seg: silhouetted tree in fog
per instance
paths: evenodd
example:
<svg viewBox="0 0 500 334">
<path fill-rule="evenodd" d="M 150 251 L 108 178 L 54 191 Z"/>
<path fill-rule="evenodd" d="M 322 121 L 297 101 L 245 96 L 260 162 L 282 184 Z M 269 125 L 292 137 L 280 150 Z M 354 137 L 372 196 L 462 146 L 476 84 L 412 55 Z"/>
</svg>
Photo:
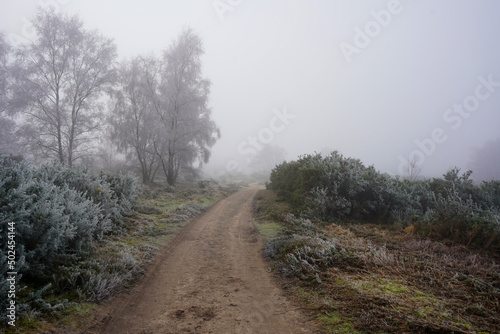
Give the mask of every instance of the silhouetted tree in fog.
<svg viewBox="0 0 500 334">
<path fill-rule="evenodd" d="M 500 139 L 496 139 L 498 140 L 488 142 L 481 148 L 476 149 L 473 153 L 472 162 L 471 160 L 470 167 L 473 171 L 473 177 L 475 181 L 488 181 L 493 179 L 500 180 Z"/>
<path fill-rule="evenodd" d="M 94 148 L 93 142 L 97 135 L 97 131 L 102 124 L 103 106 L 100 97 L 115 81 L 115 72 L 113 65 L 116 58 L 116 48 L 112 40 L 104 37 L 96 31 L 90 31 L 85 29 L 81 20 L 76 16 L 69 16 L 50 10 L 40 10 L 32 22 L 37 36 L 34 41 L 21 47 L 17 51 L 14 71 L 15 81 L 12 107 L 25 115 L 26 120 L 19 131 L 25 145 L 34 156 L 42 159 L 55 158 L 64 164 L 72 165 L 80 158 L 91 153 Z"/>
<path fill-rule="evenodd" d="M 159 158 L 155 150 L 155 145 L 160 142 L 159 121 L 153 105 L 154 101 L 148 95 L 148 71 L 154 71 L 157 63 L 154 58 L 145 59 L 140 57 L 136 57 L 130 61 L 123 62 L 119 69 L 119 82 L 118 89 L 114 92 L 109 123 L 112 130 L 112 139 L 120 151 L 126 153 L 127 160 L 138 162 L 144 184 L 153 182 L 157 170 L 159 166 Z"/>
<path fill-rule="evenodd" d="M 270 145 L 270 144 L 264 146 L 255 156 L 251 162 L 250 166 L 256 171 L 270 173 L 273 168 L 277 165 L 285 161 L 286 152 L 284 148 L 278 146 Z"/>
<path fill-rule="evenodd" d="M 204 52 L 201 38 L 190 29 L 185 29 L 163 54 L 162 58 L 149 63 L 146 82 L 149 97 L 153 103 L 153 108 L 158 118 L 161 136 L 153 144 L 160 163 L 169 184 L 173 185 L 176 181 L 180 171 L 184 169 L 190 169 L 193 164 L 198 159 L 200 163 L 207 163 L 210 157 L 210 150 L 220 136 L 220 131 L 211 118 L 211 111 L 207 104 L 210 91 L 210 81 L 202 77 L 202 68 L 200 59 Z"/>
</svg>

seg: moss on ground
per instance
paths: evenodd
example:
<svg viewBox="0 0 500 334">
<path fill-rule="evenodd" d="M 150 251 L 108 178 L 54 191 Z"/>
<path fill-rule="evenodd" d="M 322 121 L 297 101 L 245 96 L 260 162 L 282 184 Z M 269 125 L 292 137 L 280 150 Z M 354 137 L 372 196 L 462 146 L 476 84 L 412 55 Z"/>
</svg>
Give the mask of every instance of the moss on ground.
<svg viewBox="0 0 500 334">
<path fill-rule="evenodd" d="M 356 330 L 352 322 L 352 320 L 343 318 L 339 312 L 333 312 L 325 315 L 321 315 L 316 319 L 324 326 L 328 328 L 327 332 L 334 334 L 354 334 L 361 333 Z"/>
<path fill-rule="evenodd" d="M 269 221 L 267 222 L 259 222 L 255 224 L 256 227 L 260 234 L 266 237 L 267 238 L 271 238 L 276 236 L 283 230 L 283 226 L 275 222 Z"/>
</svg>

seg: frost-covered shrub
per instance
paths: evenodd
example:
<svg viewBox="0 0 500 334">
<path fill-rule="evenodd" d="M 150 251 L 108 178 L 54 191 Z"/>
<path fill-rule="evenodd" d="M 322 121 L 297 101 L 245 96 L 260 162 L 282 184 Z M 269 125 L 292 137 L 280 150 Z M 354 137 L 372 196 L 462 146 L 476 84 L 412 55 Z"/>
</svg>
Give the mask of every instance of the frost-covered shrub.
<svg viewBox="0 0 500 334">
<path fill-rule="evenodd" d="M 107 172 L 101 172 L 99 175 L 101 180 L 108 184 L 112 193 L 112 197 L 116 200 L 122 215 L 127 215 L 131 213 L 136 202 L 137 202 L 138 196 L 137 181 L 135 177 L 131 174 L 115 174 Z"/>
<path fill-rule="evenodd" d="M 31 283 L 39 286 L 54 283 L 54 274 L 58 273 L 59 268 L 72 265 L 90 253 L 93 247 L 103 236 L 119 226 L 123 214 L 129 212 L 135 200 L 135 187 L 132 177 L 126 176 L 94 175 L 87 171 L 70 168 L 56 164 L 35 168 L 24 162 L 18 162 L 6 157 L 0 157 L 0 275 L 4 278 L 7 271 L 18 271 L 18 292 L 22 286 Z M 8 234 L 10 225 L 15 226 L 15 240 L 16 266 L 14 270 L 7 267 Z M 3 280 L 0 284 L 0 307 L 4 308 L 6 301 L 7 281 Z M 35 297 L 19 303 L 27 308 L 41 298 Z"/>
<path fill-rule="evenodd" d="M 104 301 L 121 290 L 126 285 L 144 273 L 144 269 L 131 252 L 126 248 L 121 249 L 117 248 L 107 248 L 91 254 L 85 259 L 73 265 L 59 267 L 58 273 L 53 276 L 53 290 L 59 294 L 76 291 L 81 301 Z"/>
<path fill-rule="evenodd" d="M 278 236 L 266 243 L 264 250 L 265 257 L 269 259 L 276 259 L 282 257 L 282 253 L 283 251 L 287 252 L 290 248 L 288 244 L 290 244 L 290 240 L 294 239 L 296 236 L 317 237 L 326 238 L 326 235 L 315 225 L 309 219 L 297 218 L 290 213 L 285 219 L 287 225 Z"/>
<path fill-rule="evenodd" d="M 437 221 L 446 221 L 469 220 L 480 213 L 481 209 L 476 202 L 473 201 L 471 197 L 464 199 L 459 191 L 453 187 L 450 189 L 446 189 L 446 194 L 444 197 L 442 194 L 438 193 L 435 199 L 434 209 Z"/>
<path fill-rule="evenodd" d="M 264 247 L 264 254 L 267 259 L 272 261 L 279 273 L 286 277 L 318 274 L 322 269 L 337 265 L 349 258 L 348 254 L 345 248 L 341 245 L 339 241 L 328 237 L 309 220 L 296 218 L 292 214 L 287 217 L 287 226 L 280 235 L 269 240 Z"/>
<path fill-rule="evenodd" d="M 450 238 L 461 243 L 483 245 L 488 244 L 496 248 L 498 229 L 496 218 L 500 213 L 500 181 L 491 181 L 476 185 L 471 180 L 471 170 L 461 174 L 458 167 L 449 171 L 439 178 L 412 181 L 390 176 L 379 172 L 372 166 L 366 167 L 360 160 L 345 157 L 337 152 L 332 152 L 329 156 L 323 157 L 319 154 L 302 157 L 297 161 L 285 162 L 275 167 L 272 171 L 268 188 L 274 190 L 279 198 L 295 207 L 297 212 L 312 219 L 324 221 L 352 220 L 388 223 L 395 223 L 401 226 L 405 226 L 418 224 L 424 226 L 421 230 L 443 238 Z"/>
<path fill-rule="evenodd" d="M 92 260 L 84 262 L 80 267 L 88 267 L 78 272 L 79 277 L 83 283 L 79 289 L 81 299 L 88 301 L 96 301 L 98 302 L 106 300 L 123 288 L 125 284 L 131 281 L 143 273 L 143 269 L 132 255 L 125 250 L 114 256 L 104 257 L 98 261 Z"/>
<path fill-rule="evenodd" d="M 485 199 L 482 191 L 479 187 L 475 185 L 470 177 L 473 173 L 470 170 L 460 175 L 460 169 L 454 168 L 445 173 L 442 178 L 434 178 L 428 182 L 430 182 L 430 190 L 437 196 L 441 195 L 442 197 L 446 197 L 451 189 L 454 189 L 457 195 L 461 197 L 464 201 L 470 198 L 477 204 L 483 203 Z"/>
<path fill-rule="evenodd" d="M 15 227 L 16 255 L 25 259 L 27 269 L 22 271 L 33 278 L 40 278 L 46 275 L 47 267 L 53 266 L 73 260 L 81 254 L 90 250 L 95 240 L 100 238 L 110 227 L 109 221 L 101 213 L 100 207 L 87 199 L 80 193 L 67 185 L 59 186 L 50 182 L 38 172 L 32 169 L 27 164 L 4 160 L 0 164 L 0 212 L 2 239 L 7 237 L 7 224 L 13 222 Z"/>
<path fill-rule="evenodd" d="M 400 184 L 399 180 L 379 172 L 372 166 L 366 167 L 359 159 L 347 158 L 337 152 L 333 152 L 328 156 L 324 158 L 318 155 L 306 162 L 307 168 L 321 172 L 316 174 L 317 180 L 313 183 L 319 185 L 311 189 L 307 195 L 308 216 L 324 220 L 332 220 L 349 218 L 382 220 L 390 216 L 392 210 L 398 207 L 407 207 L 409 200 L 408 195 Z"/>
<path fill-rule="evenodd" d="M 17 242 L 24 246 L 25 255 L 30 267 L 28 273 L 35 277 L 43 277 L 46 273 L 46 267 L 69 262 L 76 260 L 79 255 L 90 250 L 95 240 L 101 238 L 103 233 L 110 229 L 109 221 L 102 216 L 98 207 L 75 191 L 66 187 L 62 188 L 43 182 L 38 182 L 27 189 L 34 200 L 29 205 L 29 215 L 25 220 L 17 222 Z"/>
<path fill-rule="evenodd" d="M 483 207 L 493 207 L 500 208 L 500 180 L 493 180 L 488 182 L 484 181 L 480 186 L 480 192 L 482 195 L 482 203 Z"/>
<path fill-rule="evenodd" d="M 432 213 L 428 219 L 427 224 L 430 228 L 429 234 L 443 238 L 451 239 L 466 245 L 472 245 L 491 248 L 491 247 L 500 249 L 500 214 L 497 209 L 493 208 L 483 209 L 481 205 L 472 199 L 471 195 L 466 199 L 463 198 L 464 194 L 459 190 L 454 187 L 448 190 L 445 196 L 439 193 L 436 197 Z"/>
<path fill-rule="evenodd" d="M 202 205 L 198 203 L 191 201 L 186 204 L 181 206 L 177 208 L 172 212 L 172 216 L 168 218 L 167 222 L 172 223 L 183 222 L 188 220 L 199 215 L 204 212 L 206 208 Z"/>
<path fill-rule="evenodd" d="M 71 168 L 64 166 L 59 163 L 55 163 L 42 166 L 37 172 L 35 177 L 43 179 L 60 187 L 67 186 L 82 194 L 88 199 L 99 206 L 104 217 L 112 222 L 112 230 L 118 231 L 122 224 L 122 216 L 130 213 L 137 198 L 137 191 L 135 181 L 132 176 L 119 174 L 114 175 L 106 173 L 95 174 L 86 169 Z"/>
<path fill-rule="evenodd" d="M 320 272 L 320 268 L 326 268 L 339 263 L 345 258 L 345 251 L 339 243 L 334 239 L 325 240 L 319 237 L 313 237 L 294 234 L 292 235 L 282 235 L 269 241 L 265 248 L 265 255 L 267 259 L 274 260 L 278 271 L 285 277 L 297 276 L 301 274 L 314 274 Z"/>
<path fill-rule="evenodd" d="M 426 180 L 411 181 L 407 180 L 400 180 L 396 178 L 392 178 L 394 183 L 393 187 L 396 188 L 394 195 L 390 200 L 390 213 L 387 220 L 389 222 L 399 224 L 401 227 L 410 225 L 424 215 L 434 207 L 435 195 L 430 189 L 430 182 Z"/>
<path fill-rule="evenodd" d="M 320 268 L 326 268 L 339 263 L 345 258 L 345 251 L 339 243 L 334 239 L 325 240 L 318 237 L 297 236 L 289 241 L 296 246 L 294 250 L 295 251 L 287 253 L 283 261 L 285 271 L 286 275 L 312 274 L 320 272 Z"/>
</svg>

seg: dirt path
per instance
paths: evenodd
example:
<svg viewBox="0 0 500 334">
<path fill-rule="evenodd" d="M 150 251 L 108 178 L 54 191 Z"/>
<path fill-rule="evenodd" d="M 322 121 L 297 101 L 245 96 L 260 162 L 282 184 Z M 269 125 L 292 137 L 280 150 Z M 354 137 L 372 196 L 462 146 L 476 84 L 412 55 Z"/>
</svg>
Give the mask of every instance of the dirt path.
<svg viewBox="0 0 500 334">
<path fill-rule="evenodd" d="M 282 291 L 274 283 L 261 254 L 262 245 L 253 226 L 252 209 L 252 200 L 259 188 L 253 186 L 238 192 L 219 202 L 201 216 L 187 225 L 185 229 L 179 236 L 157 259 L 156 263 L 139 285 L 129 295 L 122 295 L 104 307 L 102 316 L 86 333 L 217 333 L 313 333 L 305 317 L 283 295 Z"/>
</svg>

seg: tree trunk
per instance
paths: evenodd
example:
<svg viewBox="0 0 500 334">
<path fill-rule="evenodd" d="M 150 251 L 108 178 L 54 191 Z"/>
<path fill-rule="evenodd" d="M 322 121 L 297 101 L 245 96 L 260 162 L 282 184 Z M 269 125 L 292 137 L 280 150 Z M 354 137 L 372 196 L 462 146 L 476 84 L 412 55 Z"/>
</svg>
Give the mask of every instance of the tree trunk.
<svg viewBox="0 0 500 334">
<path fill-rule="evenodd" d="M 59 162 L 64 165 L 65 163 L 64 159 L 64 155 L 62 143 L 62 139 L 61 126 L 62 128 L 60 111 L 59 100 L 59 93 L 57 90 L 56 95 L 56 109 L 57 129 L 57 136 L 58 154 Z"/>
<path fill-rule="evenodd" d="M 166 174 L 167 179 L 167 183 L 172 186 L 174 185 L 176 180 L 175 169 L 175 163 L 174 154 L 173 152 L 169 150 L 168 162 L 167 167 L 167 176 Z"/>
</svg>

